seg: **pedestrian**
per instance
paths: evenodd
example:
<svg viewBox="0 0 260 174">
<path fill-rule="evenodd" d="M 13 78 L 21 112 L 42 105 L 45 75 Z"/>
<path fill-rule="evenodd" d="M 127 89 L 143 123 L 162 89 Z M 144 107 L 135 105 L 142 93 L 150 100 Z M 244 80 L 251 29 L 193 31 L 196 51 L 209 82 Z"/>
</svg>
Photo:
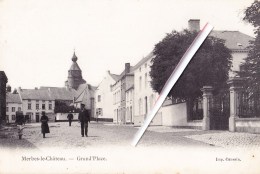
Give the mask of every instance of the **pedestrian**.
<svg viewBox="0 0 260 174">
<path fill-rule="evenodd" d="M 23 129 L 25 128 L 21 125 L 23 125 L 24 116 L 22 112 L 21 111 L 17 111 L 16 114 L 16 121 L 15 122 L 17 123 L 18 129 L 18 133 L 19 139 L 21 139 L 23 134 Z"/>
<path fill-rule="evenodd" d="M 73 119 L 73 114 L 71 112 L 70 110 L 70 112 L 67 117 L 67 118 L 69 122 L 69 126 L 71 126 L 71 123 Z"/>
<path fill-rule="evenodd" d="M 48 124 L 49 119 L 48 118 L 45 114 L 44 110 L 42 113 L 42 115 L 40 120 L 41 122 L 41 129 L 43 136 L 43 138 L 45 138 L 45 134 L 47 133 L 51 133 L 50 132 Z"/>
<path fill-rule="evenodd" d="M 88 124 L 90 121 L 90 116 L 89 112 L 85 109 L 85 105 L 83 104 L 81 104 L 81 110 L 79 114 L 78 118 L 81 124 L 81 134 L 83 138 L 84 136 L 84 132 L 85 134 L 85 136 L 88 137 Z"/>
</svg>

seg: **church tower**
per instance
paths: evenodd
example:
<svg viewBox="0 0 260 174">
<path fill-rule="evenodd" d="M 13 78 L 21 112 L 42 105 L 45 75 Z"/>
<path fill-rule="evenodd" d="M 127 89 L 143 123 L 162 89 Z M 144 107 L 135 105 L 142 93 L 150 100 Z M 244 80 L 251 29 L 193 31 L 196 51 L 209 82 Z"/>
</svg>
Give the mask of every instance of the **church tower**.
<svg viewBox="0 0 260 174">
<path fill-rule="evenodd" d="M 78 59 L 75 53 L 75 50 L 72 58 L 72 64 L 69 70 L 68 71 L 68 79 L 65 83 L 65 86 L 68 88 L 72 88 L 76 90 L 77 90 L 77 89 L 81 83 L 82 84 L 86 83 L 86 82 L 82 77 L 82 72 L 80 68 L 77 63 L 77 59 Z"/>
</svg>

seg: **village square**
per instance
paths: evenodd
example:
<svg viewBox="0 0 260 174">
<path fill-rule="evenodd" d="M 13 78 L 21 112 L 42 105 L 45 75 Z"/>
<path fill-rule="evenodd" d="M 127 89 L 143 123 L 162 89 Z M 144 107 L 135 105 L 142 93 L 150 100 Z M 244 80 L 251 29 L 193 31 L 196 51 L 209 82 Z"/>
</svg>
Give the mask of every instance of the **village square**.
<svg viewBox="0 0 260 174">
<path fill-rule="evenodd" d="M 86 78 L 83 70 L 87 64 L 79 64 L 80 61 L 87 58 L 78 56 L 77 49 L 71 50 L 71 54 L 63 58 L 63 62 L 70 64 L 65 72 L 60 72 L 67 78 L 55 80 L 65 84 L 62 86 L 48 86 L 48 82 L 43 86 L 36 86 L 32 88 L 12 87 L 8 82 L 12 80 L 4 69 L 0 73 L 0 110 L 0 130 L 1 148 L 33 148 L 40 149 L 47 146 L 51 147 L 60 146 L 65 148 L 90 146 L 117 145 L 129 145 L 135 134 L 142 125 L 155 104 L 164 85 L 177 64 L 181 57 L 202 28 L 201 20 L 190 18 L 183 27 L 183 31 L 176 31 L 174 28 L 144 56 L 139 58 L 136 64 L 131 64 L 131 59 L 120 65 L 121 73 L 114 73 L 108 69 L 101 80 L 95 85 L 91 84 L 88 79 L 96 74 L 89 74 Z M 140 146 L 158 146 L 162 145 L 171 146 L 199 146 L 213 148 L 236 146 L 246 147 L 251 146 L 258 146 L 260 141 L 260 122 L 259 118 L 260 108 L 260 101 L 258 84 L 259 76 L 258 71 L 255 67 L 259 62 L 257 55 L 259 25 L 256 17 L 250 15 L 254 9 L 259 7 L 259 2 L 255 1 L 245 9 L 243 20 L 254 27 L 255 37 L 237 30 L 217 30 L 213 29 L 191 62 L 169 94 L 152 121 L 148 129 L 140 141 Z M 58 64 L 51 64 L 58 68 Z M 52 76 L 51 71 L 46 74 Z M 45 72 L 36 72 L 43 75 Z M 92 65 L 87 65 L 90 69 Z"/>
</svg>

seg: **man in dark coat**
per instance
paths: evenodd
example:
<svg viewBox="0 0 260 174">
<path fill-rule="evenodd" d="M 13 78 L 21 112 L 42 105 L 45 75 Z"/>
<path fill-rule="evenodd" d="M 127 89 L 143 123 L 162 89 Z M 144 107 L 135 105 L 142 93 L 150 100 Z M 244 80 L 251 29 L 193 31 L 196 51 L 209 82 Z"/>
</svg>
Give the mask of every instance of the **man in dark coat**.
<svg viewBox="0 0 260 174">
<path fill-rule="evenodd" d="M 40 120 L 41 122 L 41 128 L 43 136 L 43 138 L 45 138 L 45 134 L 47 133 L 51 133 L 50 132 L 48 124 L 49 119 L 48 118 L 45 114 L 44 110 L 42 113 L 42 115 Z"/>
<path fill-rule="evenodd" d="M 84 132 L 85 132 L 85 136 L 88 137 L 88 124 L 90 121 L 90 116 L 89 112 L 85 109 L 85 105 L 83 104 L 81 104 L 81 110 L 79 114 L 79 117 L 78 118 L 81 124 L 81 134 L 83 138 L 84 136 Z M 85 131 L 84 130 L 85 128 Z"/>
<path fill-rule="evenodd" d="M 69 113 L 67 117 L 67 118 L 69 121 L 69 126 L 71 126 L 71 123 L 73 119 L 73 114 L 71 113 Z"/>
</svg>

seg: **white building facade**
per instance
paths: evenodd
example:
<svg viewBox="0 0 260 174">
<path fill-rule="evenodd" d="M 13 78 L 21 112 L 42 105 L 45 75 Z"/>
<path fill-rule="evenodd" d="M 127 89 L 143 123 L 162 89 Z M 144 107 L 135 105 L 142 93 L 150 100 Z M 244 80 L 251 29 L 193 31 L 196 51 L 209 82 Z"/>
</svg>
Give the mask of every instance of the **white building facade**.
<svg viewBox="0 0 260 174">
<path fill-rule="evenodd" d="M 126 123 L 129 124 L 133 124 L 134 122 L 134 117 L 133 119 L 134 111 L 134 85 L 130 86 L 127 90 L 126 88 Z"/>
<path fill-rule="evenodd" d="M 155 102 L 158 97 L 158 93 L 154 91 L 153 90 L 150 84 L 151 80 L 151 78 L 149 74 L 151 69 L 150 67 L 152 58 L 154 57 L 152 53 L 149 54 L 149 55 L 144 58 L 135 66 L 134 75 L 134 82 L 135 86 L 134 91 L 134 124 L 137 125 L 141 125 L 146 117 L 147 113 L 151 110 Z M 162 115 L 161 111 L 159 111 L 152 121 L 150 125 L 162 125 Z"/>
<path fill-rule="evenodd" d="M 119 92 L 118 91 L 116 87 L 115 88 L 116 91 L 113 92 L 112 90 L 112 86 L 118 79 L 118 75 L 112 74 L 111 75 L 110 71 L 107 71 L 107 73 L 105 77 L 99 85 L 95 91 L 95 118 L 97 118 L 99 120 L 107 121 L 111 121 L 115 120 L 114 115 L 114 104 L 120 102 L 119 99 L 119 95 L 121 95 L 115 92 Z M 117 97 L 117 102 L 115 98 L 115 97 Z"/>
</svg>

